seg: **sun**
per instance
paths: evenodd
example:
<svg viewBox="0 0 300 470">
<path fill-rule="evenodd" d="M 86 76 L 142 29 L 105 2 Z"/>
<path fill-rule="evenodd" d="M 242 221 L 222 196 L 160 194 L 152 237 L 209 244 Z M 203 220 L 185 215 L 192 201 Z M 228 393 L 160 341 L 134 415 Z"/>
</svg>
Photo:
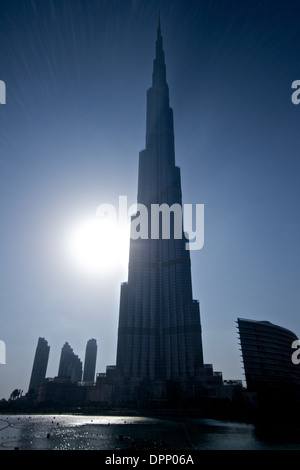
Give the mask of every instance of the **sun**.
<svg viewBox="0 0 300 470">
<path fill-rule="evenodd" d="M 91 274 L 107 273 L 119 268 L 123 268 L 128 265 L 129 247 L 129 229 L 127 226 L 121 227 L 115 222 L 97 217 L 90 217 L 81 220 L 74 224 L 70 232 L 67 243 L 69 254 L 77 268 Z"/>
</svg>

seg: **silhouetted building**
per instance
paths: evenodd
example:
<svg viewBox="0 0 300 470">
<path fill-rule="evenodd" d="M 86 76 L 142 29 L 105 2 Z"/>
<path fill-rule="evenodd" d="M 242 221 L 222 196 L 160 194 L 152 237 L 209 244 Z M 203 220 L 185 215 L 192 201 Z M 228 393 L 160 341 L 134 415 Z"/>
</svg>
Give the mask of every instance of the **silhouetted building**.
<svg viewBox="0 0 300 470">
<path fill-rule="evenodd" d="M 107 366 L 106 373 L 98 373 L 96 379 L 96 387 L 90 387 L 88 393 L 88 401 L 91 403 L 99 403 L 107 405 L 110 405 L 112 401 L 112 398 L 115 394 L 115 386 L 116 388 L 114 370 L 115 372 L 115 366 Z"/>
<path fill-rule="evenodd" d="M 147 94 L 146 145 L 139 155 L 138 203 L 147 208 L 147 233 L 134 240 L 131 236 L 128 278 L 128 282 L 121 284 L 116 371 L 116 382 L 122 390 L 121 396 L 125 401 L 133 399 L 137 390 L 143 388 L 149 399 L 153 398 L 158 400 L 167 398 L 168 389 L 179 390 L 186 396 L 194 395 L 208 377 L 213 382 L 213 372 L 204 368 L 199 303 L 193 299 L 192 290 L 190 253 L 186 246 L 187 239 L 183 231 L 181 216 L 178 233 L 178 219 L 173 212 L 174 206 L 182 208 L 182 200 L 180 171 L 175 162 L 173 112 L 169 104 L 169 91 L 166 79 L 166 69 L 160 23 L 157 29 L 156 54 L 153 66 L 152 85 Z M 171 210 L 170 219 L 167 223 L 171 232 L 166 238 L 162 231 L 167 218 L 164 213 L 160 220 L 158 234 L 153 236 L 153 228 L 157 227 L 157 217 L 151 215 L 151 209 L 156 203 L 162 211 L 165 203 Z M 132 218 L 131 224 L 138 225 L 138 218 L 144 215 L 139 205 L 138 212 Z"/>
<path fill-rule="evenodd" d="M 77 384 L 71 381 L 71 379 L 67 377 L 56 377 L 54 378 L 47 378 L 41 382 L 37 400 L 39 404 L 60 405 L 74 405 L 77 400 L 78 395 L 78 391 L 81 391 Z"/>
<path fill-rule="evenodd" d="M 28 393 L 31 395 L 37 395 L 41 381 L 45 379 L 48 362 L 49 356 L 50 347 L 47 341 L 43 338 L 39 338 L 35 354 L 33 366 L 29 386 Z"/>
<path fill-rule="evenodd" d="M 74 354 L 73 350 L 67 342 L 66 342 L 62 348 L 59 366 L 58 374 L 58 378 L 69 378 L 73 382 L 80 382 L 82 378 L 82 363 L 78 356 Z"/>
<path fill-rule="evenodd" d="M 94 382 L 95 378 L 96 359 L 97 357 L 97 343 L 95 339 L 90 339 L 87 343 L 85 355 L 84 371 L 83 376 L 83 381 L 86 382 Z"/>
<path fill-rule="evenodd" d="M 292 343 L 298 339 L 294 333 L 284 328 L 273 324 L 268 321 L 257 321 L 238 318 L 237 322 L 247 387 L 250 392 L 257 392 L 259 397 L 265 400 L 291 400 L 296 398 L 300 389 L 300 367 L 292 362 Z"/>
</svg>

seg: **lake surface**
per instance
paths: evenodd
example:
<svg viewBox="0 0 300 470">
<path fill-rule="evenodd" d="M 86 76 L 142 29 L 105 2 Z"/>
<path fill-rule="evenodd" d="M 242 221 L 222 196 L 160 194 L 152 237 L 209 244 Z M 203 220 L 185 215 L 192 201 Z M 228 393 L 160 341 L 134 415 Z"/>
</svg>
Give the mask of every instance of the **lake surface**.
<svg viewBox="0 0 300 470">
<path fill-rule="evenodd" d="M 265 449 L 274 450 L 300 450 L 300 430 L 278 429 L 259 429 L 250 424 L 238 423 L 204 419 L 163 419 L 123 416 L 119 417 L 111 416 L 53 415 L 0 415 L 0 450 L 10 450 L 14 449 L 25 450 L 132 450 L 160 451 L 193 450 L 261 450 Z"/>
</svg>

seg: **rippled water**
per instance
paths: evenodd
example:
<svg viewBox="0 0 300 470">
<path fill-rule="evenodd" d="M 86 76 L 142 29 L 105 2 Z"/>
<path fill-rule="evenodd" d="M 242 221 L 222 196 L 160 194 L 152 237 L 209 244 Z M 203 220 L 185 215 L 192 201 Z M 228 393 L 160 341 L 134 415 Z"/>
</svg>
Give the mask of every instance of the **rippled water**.
<svg viewBox="0 0 300 470">
<path fill-rule="evenodd" d="M 79 415 L 1 415 L 0 420 L 0 450 L 10 449 L 31 450 L 116 450 L 130 449 L 158 451 L 156 450 L 248 450 L 271 449 L 295 449 L 300 450 L 300 433 L 284 429 L 258 430 L 254 425 L 201 419 L 177 420 L 140 417 L 85 416 Z"/>
</svg>

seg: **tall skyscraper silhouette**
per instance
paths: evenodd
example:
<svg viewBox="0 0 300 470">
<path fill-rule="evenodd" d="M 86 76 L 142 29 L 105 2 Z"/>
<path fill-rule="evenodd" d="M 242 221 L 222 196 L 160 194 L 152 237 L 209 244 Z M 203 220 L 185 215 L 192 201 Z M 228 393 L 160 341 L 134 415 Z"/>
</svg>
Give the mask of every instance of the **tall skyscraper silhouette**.
<svg viewBox="0 0 300 470">
<path fill-rule="evenodd" d="M 83 381 L 86 382 L 94 382 L 95 376 L 96 361 L 97 355 L 97 343 L 95 339 L 90 339 L 87 343 L 85 355 L 85 359 L 83 377 Z"/>
<path fill-rule="evenodd" d="M 47 341 L 43 338 L 39 338 L 35 354 L 33 366 L 30 380 L 28 392 L 35 395 L 38 393 L 39 387 L 43 379 L 45 379 L 48 362 L 49 356 L 50 347 Z"/>
<path fill-rule="evenodd" d="M 78 356 L 74 352 L 70 345 L 66 342 L 62 348 L 59 366 L 58 375 L 59 378 L 69 378 L 73 382 L 80 382 L 82 378 L 82 363 Z"/>
<path fill-rule="evenodd" d="M 181 218 L 180 237 L 176 234 L 175 215 L 170 210 L 170 236 L 166 239 L 162 234 L 162 228 L 165 218 L 161 217 L 158 239 L 153 233 L 156 217 L 151 217 L 151 208 L 155 203 L 162 210 L 164 203 L 171 209 L 173 204 L 182 205 L 181 179 L 180 170 L 175 163 L 173 112 L 169 104 L 169 90 L 166 78 L 166 69 L 160 20 L 157 29 L 156 54 L 153 65 L 152 86 L 147 92 L 146 135 L 146 145 L 139 155 L 138 195 L 137 202 L 148 209 L 148 237 L 131 239 L 130 246 L 128 281 L 121 286 L 117 352 L 116 374 L 121 383 L 128 386 L 128 400 L 133 390 L 143 383 L 147 383 L 147 390 L 151 390 L 151 385 L 162 384 L 161 393 L 163 394 L 164 384 L 177 382 L 184 389 L 193 388 L 203 372 L 203 363 L 202 340 L 199 303 L 193 299 L 192 290 L 190 253 L 186 248 L 187 240 L 184 235 Z M 136 225 L 141 213 L 137 205 L 138 210 L 131 223 Z"/>
</svg>

